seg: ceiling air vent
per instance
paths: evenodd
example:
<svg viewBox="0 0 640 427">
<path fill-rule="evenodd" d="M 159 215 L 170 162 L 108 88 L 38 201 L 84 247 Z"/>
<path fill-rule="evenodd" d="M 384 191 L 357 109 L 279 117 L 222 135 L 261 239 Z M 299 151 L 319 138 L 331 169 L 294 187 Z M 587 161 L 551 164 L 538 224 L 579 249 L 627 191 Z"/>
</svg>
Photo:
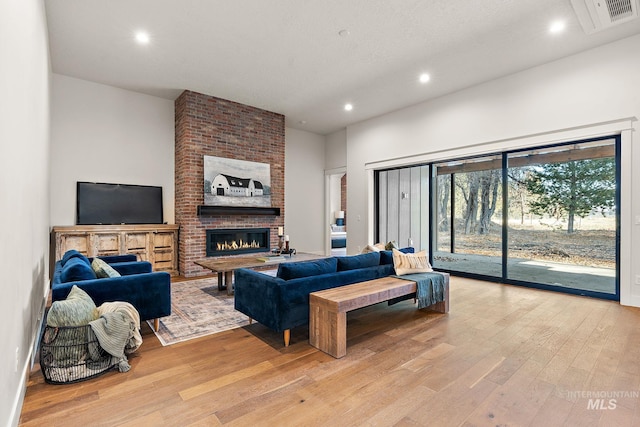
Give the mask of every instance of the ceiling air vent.
<svg viewBox="0 0 640 427">
<path fill-rule="evenodd" d="M 620 24 L 625 23 L 638 17 L 639 0 L 571 0 L 572 5 L 581 24 L 585 32 L 588 34 L 594 33 Z"/>
</svg>

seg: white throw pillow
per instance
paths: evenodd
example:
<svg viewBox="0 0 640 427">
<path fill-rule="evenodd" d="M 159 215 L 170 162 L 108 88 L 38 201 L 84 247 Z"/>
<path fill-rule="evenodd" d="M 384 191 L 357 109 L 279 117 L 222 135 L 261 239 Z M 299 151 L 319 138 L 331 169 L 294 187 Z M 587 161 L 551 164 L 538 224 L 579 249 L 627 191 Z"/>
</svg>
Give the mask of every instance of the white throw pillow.
<svg viewBox="0 0 640 427">
<path fill-rule="evenodd" d="M 403 253 L 395 249 L 392 250 L 394 267 L 397 276 L 415 273 L 429 272 L 433 271 L 432 267 L 428 261 L 428 259 L 426 251 L 422 251 L 415 253 Z"/>
<path fill-rule="evenodd" d="M 374 252 L 378 252 L 381 250 L 379 249 L 373 245 L 366 245 L 361 252 L 362 254 Z"/>
</svg>

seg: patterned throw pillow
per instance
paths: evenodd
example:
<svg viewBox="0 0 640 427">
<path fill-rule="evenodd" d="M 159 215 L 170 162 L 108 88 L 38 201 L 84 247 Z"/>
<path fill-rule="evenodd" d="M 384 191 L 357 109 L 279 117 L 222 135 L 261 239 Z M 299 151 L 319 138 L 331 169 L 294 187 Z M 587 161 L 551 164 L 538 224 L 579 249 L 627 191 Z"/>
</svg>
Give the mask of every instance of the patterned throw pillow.
<svg viewBox="0 0 640 427">
<path fill-rule="evenodd" d="M 51 327 L 78 326 L 86 325 L 90 322 L 98 318 L 98 312 L 95 304 L 89 295 L 75 284 L 66 298 L 67 299 L 53 302 L 47 315 L 47 325 Z"/>
<path fill-rule="evenodd" d="M 387 243 L 384 248 L 385 250 L 400 249 L 395 241 L 391 241 Z"/>
<path fill-rule="evenodd" d="M 398 276 L 415 273 L 432 272 L 433 270 L 428 260 L 426 251 L 422 251 L 415 253 L 403 253 L 393 248 L 393 258 L 394 268 Z"/>
<path fill-rule="evenodd" d="M 91 264 L 92 268 L 96 274 L 97 278 L 101 278 L 120 277 L 121 275 L 107 263 L 103 260 L 98 258 L 94 258 Z"/>
</svg>

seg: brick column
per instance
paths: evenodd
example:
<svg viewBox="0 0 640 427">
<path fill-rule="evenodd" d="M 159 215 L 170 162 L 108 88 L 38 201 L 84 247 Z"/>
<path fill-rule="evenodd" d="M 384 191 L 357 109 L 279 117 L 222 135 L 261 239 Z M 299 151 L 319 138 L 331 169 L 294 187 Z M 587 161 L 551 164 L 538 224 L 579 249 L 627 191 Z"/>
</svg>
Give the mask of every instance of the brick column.
<svg viewBox="0 0 640 427">
<path fill-rule="evenodd" d="M 205 230 L 212 228 L 252 228 L 265 227 L 271 229 L 271 247 L 277 245 L 277 226 L 284 226 L 284 183 L 285 139 L 284 116 L 279 114 L 233 102 L 185 90 L 175 101 L 175 222 L 180 225 L 179 246 L 179 268 L 182 275 L 189 277 L 209 273 L 193 263 L 196 259 L 206 258 Z M 197 206 L 204 204 L 204 172 L 203 159 L 205 155 L 266 163 L 270 164 L 271 191 L 271 205 L 281 209 L 281 216 L 235 215 L 197 216 Z"/>
</svg>

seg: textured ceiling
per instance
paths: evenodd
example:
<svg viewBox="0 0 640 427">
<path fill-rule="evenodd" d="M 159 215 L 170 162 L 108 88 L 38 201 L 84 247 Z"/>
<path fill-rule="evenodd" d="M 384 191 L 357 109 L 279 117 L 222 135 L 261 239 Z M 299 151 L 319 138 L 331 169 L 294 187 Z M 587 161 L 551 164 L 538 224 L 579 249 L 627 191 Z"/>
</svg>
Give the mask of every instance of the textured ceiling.
<svg viewBox="0 0 640 427">
<path fill-rule="evenodd" d="M 322 0 L 226 0 L 46 0 L 52 68 L 57 73 L 171 99 L 186 89 L 285 114 L 287 126 L 323 134 L 334 132 L 354 123 L 626 37 L 640 33 L 640 19 L 591 35 L 584 33 L 568 0 Z M 547 28 L 553 19 L 566 19 L 568 29 L 561 35 L 550 35 Z M 137 29 L 150 33 L 151 42 L 143 47 L 133 40 Z M 417 82 L 422 71 L 431 74 L 431 81 L 424 85 Z M 353 111 L 345 112 L 342 107 L 348 101 L 354 105 Z M 338 35 L 345 28 L 349 36 Z"/>
</svg>

